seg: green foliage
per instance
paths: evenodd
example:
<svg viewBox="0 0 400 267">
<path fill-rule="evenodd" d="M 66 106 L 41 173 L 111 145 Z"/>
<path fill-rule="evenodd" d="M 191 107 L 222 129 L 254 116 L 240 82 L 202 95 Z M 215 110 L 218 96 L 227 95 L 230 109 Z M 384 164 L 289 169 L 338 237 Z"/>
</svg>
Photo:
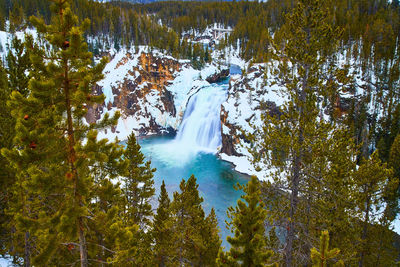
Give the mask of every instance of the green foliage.
<svg viewBox="0 0 400 267">
<path fill-rule="evenodd" d="M 132 217 L 126 218 L 131 222 L 139 225 L 142 229 L 146 229 L 151 224 L 149 219 L 153 214 L 150 201 L 155 193 L 153 175 L 155 169 L 151 168 L 151 161 L 146 161 L 143 154 L 140 150 L 140 146 L 137 142 L 134 134 L 133 133 L 128 136 L 127 145 L 124 155 L 127 162 L 127 171 L 126 176 L 123 180 L 124 184 L 124 194 L 126 198 L 126 204 L 127 214 Z"/>
<path fill-rule="evenodd" d="M 382 215 L 379 210 L 387 195 L 393 192 L 398 188 L 399 182 L 398 178 L 393 178 L 393 170 L 387 168 L 387 164 L 381 162 L 377 150 L 367 159 L 363 160 L 355 175 L 355 182 L 359 191 L 354 193 L 355 204 L 359 212 L 360 224 L 359 228 L 361 229 L 359 236 L 360 244 L 358 249 L 359 253 L 359 264 L 364 265 L 370 262 L 374 262 L 378 265 L 381 264 L 385 265 L 394 262 L 396 256 L 393 252 L 394 248 L 382 248 L 386 245 L 382 239 L 389 242 L 393 237 L 393 233 L 386 237 L 385 233 L 394 217 Z M 387 257 L 381 257 L 384 250 Z"/>
<path fill-rule="evenodd" d="M 113 172 L 118 163 L 121 152 L 114 152 L 121 149 L 114 143 L 107 144 L 107 140 L 98 140 L 95 129 L 114 125 L 118 116 L 111 119 L 107 116 L 101 123 L 87 126 L 82 122 L 87 111 L 86 107 L 95 103 L 100 103 L 104 100 L 103 96 L 91 96 L 92 86 L 103 77 L 101 73 L 107 61 L 103 60 L 99 64 L 91 68 L 91 53 L 87 52 L 87 45 L 83 42 L 82 32 L 88 25 L 88 21 L 77 27 L 78 20 L 69 7 L 67 2 L 54 0 L 52 10 L 55 16 L 51 25 L 46 25 L 42 19 L 32 17 L 31 21 L 52 47 L 46 51 L 36 46 L 30 49 L 30 57 L 32 64 L 31 77 L 29 83 L 29 94 L 26 99 L 19 91 L 14 91 L 8 104 L 13 107 L 12 116 L 16 120 L 14 146 L 9 149 L 2 149 L 2 153 L 8 160 L 17 173 L 17 178 L 13 191 L 14 204 L 9 210 L 17 221 L 16 229 L 30 238 L 25 239 L 25 264 L 29 265 L 31 256 L 35 265 L 73 262 L 80 258 L 82 266 L 88 266 L 88 238 L 90 240 L 87 218 L 91 212 L 89 208 L 95 196 L 92 191 L 96 179 L 109 179 L 115 177 Z M 68 244 L 79 244 L 80 249 L 71 249 L 69 254 Z M 18 84 L 24 81 L 16 78 Z"/>
<path fill-rule="evenodd" d="M 11 44 L 8 48 L 8 53 L 6 58 L 9 87 L 14 91 L 18 91 L 20 93 L 26 98 L 28 94 L 28 86 L 30 78 L 30 74 L 26 74 L 31 72 L 32 65 L 30 59 L 30 51 L 33 47 L 33 37 L 28 35 L 24 35 L 25 42 L 20 41 L 16 36 L 11 40 Z"/>
<path fill-rule="evenodd" d="M 7 224 L 11 218 L 6 214 L 6 209 L 8 208 L 11 191 L 10 190 L 15 180 L 15 174 L 13 170 L 9 165 L 7 159 L 0 154 L 0 204 L 0 244 L 1 242 L 0 251 L 0 255 L 5 255 L 7 251 L 7 244 L 11 239 L 10 229 Z M 10 97 L 11 93 L 7 81 L 7 77 L 5 69 L 0 65 L 0 140 L 0 147 L 10 149 L 13 144 L 15 120 L 11 116 L 11 108 L 6 104 Z"/>
<path fill-rule="evenodd" d="M 173 233 L 170 228 L 170 220 L 171 216 L 170 211 L 170 200 L 168 194 L 166 190 L 164 180 L 161 186 L 161 190 L 160 195 L 158 199 L 159 204 L 157 210 L 154 220 L 152 232 L 155 244 L 154 249 L 155 259 L 154 261 L 156 265 L 161 266 L 166 266 L 167 262 L 170 261 L 172 244 L 171 240 Z"/>
<path fill-rule="evenodd" d="M 267 250 L 265 246 L 265 231 L 264 222 L 267 217 L 267 212 L 261 199 L 260 185 L 258 179 L 253 175 L 247 186 L 239 186 L 239 189 L 243 189 L 245 194 L 238 200 L 236 208 L 230 207 L 228 210 L 228 217 L 231 221 L 227 223 L 235 237 L 228 237 L 227 240 L 231 245 L 231 249 L 226 253 L 220 251 L 217 262 L 221 266 L 265 266 L 273 253 L 271 250 Z"/>
<path fill-rule="evenodd" d="M 203 198 L 199 196 L 198 185 L 196 179 L 193 175 L 185 182 L 183 179 L 180 184 L 180 189 L 181 193 L 174 192 L 173 200 L 170 207 L 172 214 L 171 220 L 173 236 L 171 240 L 172 242 L 173 256 L 170 263 L 175 266 L 184 266 L 188 264 L 203 266 L 213 266 L 221 243 L 218 234 L 217 225 L 214 212 L 212 210 L 210 214 L 206 219 L 201 205 Z"/>
<path fill-rule="evenodd" d="M 331 250 L 329 250 L 329 232 L 325 230 L 321 232 L 320 240 L 320 244 L 319 251 L 315 248 L 311 248 L 311 256 L 313 267 L 323 267 L 328 266 L 328 262 L 332 259 L 336 257 L 340 252 L 340 250 L 336 248 Z M 344 264 L 341 260 L 333 265 L 338 267 L 340 266 L 344 266 Z"/>
</svg>

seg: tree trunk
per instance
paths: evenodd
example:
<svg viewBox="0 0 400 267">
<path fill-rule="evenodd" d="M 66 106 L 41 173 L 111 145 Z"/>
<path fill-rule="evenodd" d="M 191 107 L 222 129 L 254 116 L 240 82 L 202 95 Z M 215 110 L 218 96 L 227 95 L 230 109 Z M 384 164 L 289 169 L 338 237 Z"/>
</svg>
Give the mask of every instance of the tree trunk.
<svg viewBox="0 0 400 267">
<path fill-rule="evenodd" d="M 287 226 L 287 232 L 285 252 L 285 257 L 286 267 L 290 267 L 294 264 L 292 263 L 293 259 L 293 243 L 295 236 L 295 227 L 294 218 L 296 213 L 298 200 L 298 191 L 300 176 L 300 157 L 296 156 L 294 160 L 293 172 L 292 179 L 292 188 L 290 196 L 290 203 L 289 220 Z"/>
<path fill-rule="evenodd" d="M 74 195 L 75 205 L 82 206 L 82 198 L 77 191 L 78 183 L 79 179 L 78 172 L 75 165 L 76 157 L 76 153 L 74 148 L 75 144 L 75 140 L 73 124 L 72 111 L 70 95 L 69 89 L 70 91 L 69 76 L 69 69 L 68 62 L 64 61 L 65 70 L 64 75 L 64 86 L 66 106 L 67 115 L 68 133 L 68 159 L 71 171 L 73 175 L 74 187 Z M 81 267 L 88 267 L 87 250 L 87 246 L 85 238 L 84 231 L 83 218 L 79 215 L 77 222 L 77 230 L 79 238 L 80 247 L 80 251 Z"/>
<path fill-rule="evenodd" d="M 297 92 L 297 96 L 299 99 L 299 105 L 296 107 L 298 111 L 298 119 L 299 127 L 297 144 L 298 150 L 294 152 L 294 157 L 293 162 L 291 182 L 292 182 L 291 189 L 290 200 L 289 221 L 287 227 L 287 231 L 286 244 L 284 256 L 286 265 L 286 267 L 290 267 L 293 266 L 293 244 L 295 237 L 296 229 L 295 218 L 297 210 L 301 168 L 303 157 L 304 130 L 304 126 L 302 120 L 305 112 L 304 108 L 306 100 L 306 89 L 308 86 L 309 68 L 311 67 L 307 65 L 305 68 L 305 74 L 303 78 L 302 83 L 301 89 Z"/>
<path fill-rule="evenodd" d="M 87 246 L 84 233 L 83 221 L 81 217 L 80 217 L 78 221 L 79 240 L 80 246 L 80 253 L 81 267 L 87 267 L 88 265 L 87 250 Z"/>
</svg>

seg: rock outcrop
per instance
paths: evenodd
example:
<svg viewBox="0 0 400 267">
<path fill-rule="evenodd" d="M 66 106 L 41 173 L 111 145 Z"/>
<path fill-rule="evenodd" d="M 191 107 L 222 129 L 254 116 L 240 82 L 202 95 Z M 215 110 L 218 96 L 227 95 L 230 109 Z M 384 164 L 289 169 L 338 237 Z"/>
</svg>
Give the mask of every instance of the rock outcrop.
<svg viewBox="0 0 400 267">
<path fill-rule="evenodd" d="M 218 72 L 217 72 L 211 75 L 206 78 L 206 81 L 210 83 L 216 83 L 221 81 L 229 76 L 230 72 L 230 70 L 229 69 L 225 69 Z"/>
<path fill-rule="evenodd" d="M 177 112 L 174 103 L 174 98 L 172 93 L 166 89 L 174 79 L 176 74 L 182 69 L 182 64 L 178 61 L 170 57 L 166 57 L 159 54 L 147 53 L 143 51 L 141 53 L 135 54 L 128 52 L 122 55 L 118 54 L 111 60 L 104 71 L 105 79 L 98 83 L 93 89 L 93 94 L 99 95 L 103 93 L 107 96 L 105 103 L 101 105 L 95 105 L 88 108 L 88 112 L 86 118 L 87 122 L 90 123 L 100 119 L 105 112 L 110 112 L 114 110 L 120 110 L 122 119 L 133 118 L 132 122 L 136 122 L 125 127 L 129 131 L 131 127 L 138 135 L 159 134 L 176 130 L 165 123 L 165 117 L 175 117 Z"/>
<path fill-rule="evenodd" d="M 201 70 L 197 70 L 192 67 L 189 61 L 180 61 L 157 51 L 149 52 L 149 47 L 140 47 L 139 50 L 121 51 L 110 56 L 110 61 L 103 70 L 104 78 L 93 89 L 93 94 L 105 94 L 105 104 L 90 106 L 85 120 L 89 123 L 99 120 L 107 113 L 111 115 L 119 111 L 121 116 L 117 126 L 112 129 L 112 134 L 103 131 L 99 132 L 100 137 L 114 138 L 116 136 L 123 140 L 133 131 L 136 135 L 146 135 L 170 133 L 174 133 L 178 128 L 185 111 L 187 102 L 197 89 L 210 84 L 200 78 L 219 72 L 215 64 L 208 64 Z M 216 75 L 222 78 L 227 72 Z"/>
<path fill-rule="evenodd" d="M 222 136 L 222 145 L 220 153 L 223 153 L 229 156 L 243 156 L 248 154 L 247 149 L 249 142 L 246 138 L 246 133 L 254 133 L 254 127 L 261 126 L 261 114 L 267 112 L 272 115 L 280 115 L 279 105 L 281 104 L 283 99 L 278 95 L 279 91 L 277 86 L 270 87 L 266 85 L 265 73 L 265 69 L 262 64 L 252 66 L 247 72 L 247 74 L 236 79 L 231 79 L 228 91 L 228 97 L 226 102 L 222 104 L 221 112 Z"/>
</svg>

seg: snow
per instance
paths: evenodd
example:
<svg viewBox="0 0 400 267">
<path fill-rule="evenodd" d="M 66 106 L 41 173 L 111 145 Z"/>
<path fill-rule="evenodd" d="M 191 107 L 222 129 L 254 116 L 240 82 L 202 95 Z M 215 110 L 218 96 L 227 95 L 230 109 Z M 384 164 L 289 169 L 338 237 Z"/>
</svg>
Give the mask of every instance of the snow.
<svg viewBox="0 0 400 267">
<path fill-rule="evenodd" d="M 12 266 L 12 263 L 10 259 L 2 258 L 0 256 L 0 267 L 5 267 Z"/>
<path fill-rule="evenodd" d="M 197 70 L 193 69 L 190 65 L 184 65 L 181 71 L 177 73 L 175 78 L 170 85 L 166 87 L 166 90 L 170 91 L 174 97 L 174 101 L 175 109 L 177 113 L 177 117 L 167 116 L 162 116 L 156 117 L 156 122 L 160 122 L 161 125 L 168 126 L 173 128 L 178 129 L 184 113 L 188 101 L 192 94 L 196 92 L 198 88 L 209 85 L 208 81 L 202 80 L 218 71 L 216 65 L 208 65 L 201 70 Z M 155 110 L 155 114 L 159 113 Z"/>
<path fill-rule="evenodd" d="M 25 36 L 25 34 L 32 35 L 35 41 L 37 38 L 37 32 L 36 30 L 27 28 L 25 31 L 14 32 L 16 33 L 14 34 L 4 31 L 0 31 L 0 54 L 2 57 L 3 62 L 5 62 L 4 58 L 7 52 L 8 47 L 11 43 L 11 41 L 15 35 L 19 40 L 24 40 Z"/>
<path fill-rule="evenodd" d="M 106 66 L 103 71 L 105 78 L 98 83 L 98 85 L 103 87 L 103 93 L 105 96 L 105 104 L 113 103 L 114 99 L 114 96 L 112 91 L 112 87 L 118 87 L 118 85 L 134 67 L 138 65 L 138 58 L 144 50 L 144 47 L 139 47 L 139 53 L 135 54 L 130 53 L 126 50 L 122 50 L 116 53 L 113 58 Z M 135 70 L 135 77 L 139 77 L 139 72 Z M 126 61 L 124 65 L 120 63 Z"/>
<path fill-rule="evenodd" d="M 188 102 L 191 96 L 203 87 L 209 85 L 205 78 L 219 71 L 219 67 L 215 64 L 206 64 L 202 70 L 195 69 L 186 61 L 180 60 L 179 62 L 182 66 L 181 70 L 174 73 L 171 68 L 171 72 L 174 78 L 165 88 L 173 95 L 176 114 L 175 116 L 164 110 L 163 104 L 161 100 L 162 95 L 159 91 L 153 90 L 148 93 L 142 98 L 138 99 L 139 110 L 133 115 L 128 116 L 124 114 L 120 118 L 115 132 L 107 131 L 101 131 L 98 137 L 106 137 L 110 139 L 117 137 L 123 141 L 132 131 L 139 136 L 139 130 L 144 127 L 149 127 L 151 118 L 159 125 L 166 128 L 171 127 L 174 129 L 178 129 Z M 113 103 L 116 96 L 113 92 L 120 90 L 122 84 L 126 81 L 130 81 L 137 86 L 134 90 L 142 90 L 152 85 L 147 82 L 136 82 L 143 70 L 139 60 L 140 55 L 144 52 L 148 51 L 148 47 L 142 45 L 137 53 L 132 49 L 128 51 L 123 49 L 113 55 L 112 59 L 106 66 L 103 72 L 105 78 L 97 83 L 102 89 L 105 96 L 105 104 Z M 165 55 L 157 50 L 152 50 L 152 56 L 161 58 L 175 60 L 174 58 Z M 113 108 L 108 112 L 114 114 L 117 109 Z M 157 65 L 151 64 L 155 67 Z"/>
<path fill-rule="evenodd" d="M 400 214 L 393 223 L 394 224 L 392 224 L 394 228 L 393 231 L 400 235 Z"/>
</svg>

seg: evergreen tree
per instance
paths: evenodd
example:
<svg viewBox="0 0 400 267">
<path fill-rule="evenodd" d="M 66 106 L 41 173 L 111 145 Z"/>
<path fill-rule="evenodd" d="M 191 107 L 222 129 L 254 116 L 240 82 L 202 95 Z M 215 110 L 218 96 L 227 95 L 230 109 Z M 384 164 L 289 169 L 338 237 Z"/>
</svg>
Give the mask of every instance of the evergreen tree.
<svg viewBox="0 0 400 267">
<path fill-rule="evenodd" d="M 220 252 L 217 262 L 220 266 L 265 266 L 268 262 L 273 253 L 271 250 L 267 250 L 265 246 L 265 231 L 264 222 L 267 217 L 267 211 L 264 206 L 261 197 L 260 185 L 258 179 L 253 175 L 251 179 L 245 187 L 239 185 L 239 189 L 243 189 L 245 194 L 238 200 L 236 208 L 230 207 L 228 210 L 228 217 L 232 220 L 227 224 L 231 227 L 231 232 L 234 233 L 234 237 L 228 237 L 227 241 L 231 244 L 231 248 L 227 254 Z"/>
<path fill-rule="evenodd" d="M 394 218 L 390 216 L 391 217 L 382 216 L 383 211 L 380 211 L 380 206 L 384 203 L 385 197 L 388 192 L 393 192 L 395 187 L 396 189 L 399 183 L 398 179 L 392 178 L 394 172 L 390 169 L 387 169 L 387 164 L 383 164 L 380 160 L 378 155 L 378 151 L 375 151 L 369 158 L 362 163 L 355 174 L 355 180 L 359 191 L 354 195 L 358 209 L 360 213 L 359 216 L 361 224 L 359 254 L 359 266 L 365 266 L 367 263 L 372 262 L 376 263 L 379 258 L 379 252 L 380 248 L 373 244 L 377 238 L 371 231 L 378 227 L 387 227 Z"/>
<path fill-rule="evenodd" d="M 81 26 L 77 26 L 78 20 L 69 7 L 68 1 L 60 0 L 53 0 L 52 11 L 55 13 L 51 24 L 47 26 L 43 20 L 32 16 L 31 21 L 52 48 L 46 51 L 34 48 L 30 56 L 33 64 L 32 77 L 29 83 L 30 94 L 26 100 L 19 92 L 13 92 L 10 103 L 14 108 L 12 115 L 16 121 L 15 147 L 11 150 L 2 149 L 2 154 L 6 156 L 17 172 L 18 179 L 15 194 L 21 207 L 12 209 L 18 223 L 17 227 L 25 231 L 25 249 L 32 249 L 32 242 L 35 241 L 35 253 L 26 253 L 25 265 L 28 266 L 32 255 L 35 265 L 52 265 L 75 262 L 78 258 L 82 266 L 89 266 L 87 235 L 89 231 L 87 222 L 90 212 L 89 207 L 93 197 L 91 189 L 93 188 L 95 167 L 100 164 L 112 161 L 108 156 L 115 154 L 109 151 L 104 151 L 104 141 L 97 141 L 95 128 L 103 128 L 115 124 L 119 114 L 111 119 L 106 115 L 100 123 L 87 126 L 82 122 L 87 111 L 86 107 L 91 104 L 104 102 L 104 97 L 91 95 L 92 86 L 103 77 L 101 73 L 106 62 L 104 58 L 99 65 L 91 67 L 91 53 L 87 52 L 87 45 L 83 42 L 82 31 L 88 27 L 89 21 L 85 20 Z M 106 148 L 116 147 L 112 145 Z"/>
<path fill-rule="evenodd" d="M 209 215 L 207 216 L 201 229 L 200 229 L 202 236 L 202 245 L 200 253 L 200 266 L 215 266 L 217 256 L 222 242 L 219 236 L 219 232 L 218 223 L 214 208 L 212 208 Z"/>
<path fill-rule="evenodd" d="M 182 180 L 180 184 L 181 193 L 175 192 L 171 205 L 172 217 L 172 227 L 173 235 L 172 239 L 173 249 L 173 257 L 171 261 L 172 265 L 185 266 L 189 264 L 198 266 L 203 264 L 214 263 L 216 257 L 215 252 L 220 242 L 215 234 L 218 231 L 215 227 L 215 219 L 211 214 L 208 224 L 201 205 L 203 198 L 199 196 L 197 180 L 193 175 L 186 181 Z M 206 228 L 213 235 L 204 240 L 201 231 Z"/>
<path fill-rule="evenodd" d="M 271 53 L 272 58 L 278 62 L 277 67 L 272 66 L 272 73 L 278 77 L 272 83 L 281 86 L 280 92 L 288 99 L 281 107 L 281 115 L 273 116 L 266 112 L 263 116 L 264 124 L 256 133 L 249 136 L 254 142 L 252 153 L 256 162 L 261 161 L 274 171 L 270 173 L 275 183 L 265 185 L 267 192 L 271 193 L 267 198 L 268 206 L 271 206 L 271 216 L 276 226 L 280 226 L 287 231 L 284 250 L 283 254 L 286 266 L 309 264 L 310 258 L 309 253 L 315 239 L 315 227 L 320 227 L 312 220 L 322 211 L 321 207 L 317 202 L 328 184 L 331 191 L 342 186 L 339 178 L 335 176 L 335 170 L 328 168 L 322 172 L 321 165 L 317 162 L 323 159 L 327 163 L 334 160 L 329 155 L 338 147 L 351 148 L 351 142 L 340 144 L 343 140 L 337 141 L 330 134 L 335 128 L 335 124 L 327 121 L 319 115 L 324 106 L 323 100 L 329 100 L 338 95 L 343 86 L 348 83 L 347 71 L 338 69 L 335 63 L 330 64 L 328 55 L 336 46 L 335 38 L 339 35 L 340 31 L 331 27 L 328 20 L 330 16 L 327 1 L 301 0 L 297 4 L 292 13 L 286 15 L 286 22 L 270 42 L 272 46 Z M 327 183 L 323 182 L 327 171 L 331 173 L 332 180 Z M 340 160 L 351 162 L 351 151 Z M 335 203 L 335 195 L 330 194 L 331 203 Z M 333 145 L 326 146 L 328 138 Z M 280 190 L 285 190 L 286 194 L 279 193 Z M 347 185 L 343 189 L 350 189 Z M 345 169 L 352 171 L 350 167 Z M 346 210 L 340 207 L 340 211 Z"/>
<path fill-rule="evenodd" d="M 166 190 L 164 180 L 161 186 L 161 190 L 160 195 L 158 199 L 159 204 L 157 210 L 157 212 L 154 219 L 152 232 L 155 244 L 154 246 L 155 258 L 155 264 L 161 267 L 167 266 L 167 262 L 170 260 L 172 243 L 171 242 L 172 234 L 170 222 L 170 200 L 168 194 Z"/>
<path fill-rule="evenodd" d="M 30 78 L 30 73 L 32 66 L 30 59 L 30 52 L 33 47 L 33 37 L 26 34 L 24 38 L 26 40 L 23 42 L 19 40 L 15 35 L 11 41 L 11 44 L 8 48 L 8 53 L 6 57 L 7 69 L 8 76 L 9 86 L 13 90 L 20 92 L 26 98 L 28 94 L 28 85 Z"/>
<path fill-rule="evenodd" d="M 140 150 L 140 146 L 137 142 L 134 133 L 131 133 L 128 137 L 126 150 L 123 157 L 127 160 L 127 173 L 125 178 L 123 179 L 125 188 L 124 189 L 124 194 L 126 198 L 126 203 L 127 213 L 131 218 L 132 223 L 138 224 L 143 230 L 151 224 L 149 218 L 153 216 L 152 208 L 150 202 L 155 193 L 153 175 L 155 169 L 151 168 L 151 161 L 145 161 L 145 158 L 143 154 Z"/>
<path fill-rule="evenodd" d="M 321 232 L 320 241 L 320 247 L 319 251 L 315 248 L 311 248 L 311 256 L 313 265 L 311 266 L 316 267 L 324 267 L 328 266 L 328 263 L 331 259 L 336 257 L 340 252 L 340 250 L 336 249 L 329 250 L 329 235 L 328 231 L 323 231 Z M 342 261 L 340 261 L 332 265 L 339 267 L 344 265 Z"/>
<path fill-rule="evenodd" d="M 13 170 L 9 165 L 7 159 L 0 154 L 0 220 L 0 255 L 5 255 L 10 248 L 11 236 L 11 230 L 8 224 L 11 218 L 6 213 L 9 203 L 12 185 L 15 181 L 15 174 Z M 5 70 L 0 61 L 0 138 L 0 147 L 10 149 L 13 147 L 14 130 L 15 122 L 11 115 L 11 107 L 7 106 L 7 102 L 11 95 L 11 91 L 8 86 L 6 71 Z"/>
<path fill-rule="evenodd" d="M 389 159 L 389 161 L 388 163 L 391 168 L 393 168 L 394 173 L 394 177 L 398 177 L 396 178 L 400 179 L 400 134 L 398 134 L 395 139 L 391 147 Z"/>
</svg>

